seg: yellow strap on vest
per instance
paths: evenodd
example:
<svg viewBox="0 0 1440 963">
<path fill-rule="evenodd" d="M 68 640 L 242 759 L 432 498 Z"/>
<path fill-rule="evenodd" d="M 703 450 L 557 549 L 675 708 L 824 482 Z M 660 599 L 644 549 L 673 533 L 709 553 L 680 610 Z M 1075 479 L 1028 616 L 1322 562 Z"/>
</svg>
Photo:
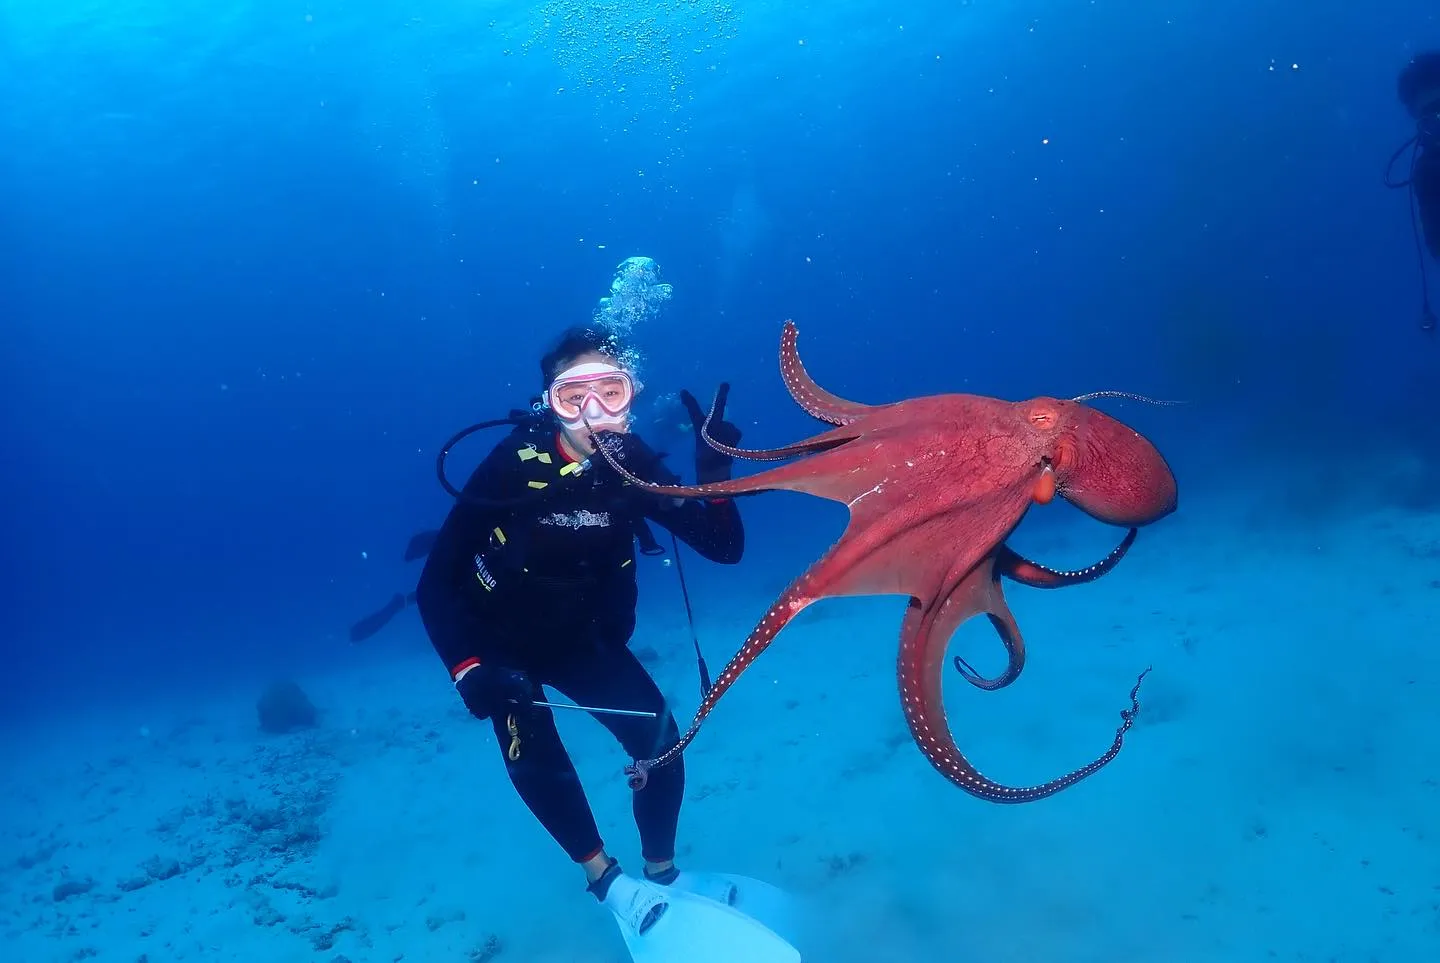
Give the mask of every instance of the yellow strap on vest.
<svg viewBox="0 0 1440 963">
<path fill-rule="evenodd" d="M 517 450 L 517 455 L 522 462 L 537 459 L 543 464 L 552 464 L 552 458 L 550 453 L 537 450 L 533 445 L 528 445 Z"/>
</svg>

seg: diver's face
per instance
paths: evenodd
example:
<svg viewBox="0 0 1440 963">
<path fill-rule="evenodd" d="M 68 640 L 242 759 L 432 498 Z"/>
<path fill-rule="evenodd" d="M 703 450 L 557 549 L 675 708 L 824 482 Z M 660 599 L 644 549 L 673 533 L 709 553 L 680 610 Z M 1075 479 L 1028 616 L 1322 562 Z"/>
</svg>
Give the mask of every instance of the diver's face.
<svg viewBox="0 0 1440 963">
<path fill-rule="evenodd" d="M 625 434 L 629 429 L 629 408 L 633 397 L 634 383 L 630 375 L 618 366 L 613 358 L 600 352 L 586 352 L 559 364 L 547 393 L 548 404 L 560 423 L 563 439 L 572 451 L 587 456 L 594 453 L 590 432 L 612 431 Z"/>
</svg>

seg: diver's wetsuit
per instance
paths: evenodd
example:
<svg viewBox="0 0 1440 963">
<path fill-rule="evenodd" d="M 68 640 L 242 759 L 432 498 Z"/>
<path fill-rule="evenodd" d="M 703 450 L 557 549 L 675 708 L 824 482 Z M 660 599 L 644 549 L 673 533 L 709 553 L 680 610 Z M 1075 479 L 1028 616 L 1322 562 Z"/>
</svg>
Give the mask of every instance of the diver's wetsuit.
<svg viewBox="0 0 1440 963">
<path fill-rule="evenodd" d="M 576 464 L 562 452 L 553 422 L 512 431 L 473 473 L 440 530 L 418 583 L 416 603 L 433 646 L 452 674 L 476 660 L 527 672 L 535 684 L 535 698 L 544 698 L 539 685 L 549 685 L 583 706 L 654 711 L 657 718 L 596 714 L 633 758 L 651 758 L 678 740 L 678 728 L 656 684 L 628 647 L 636 618 L 635 533 L 643 517 L 656 521 L 712 562 L 736 563 L 743 553 L 743 530 L 738 510 L 729 500 L 679 502 L 639 492 L 619 478 L 597 455 L 589 464 Z M 572 859 L 582 863 L 600 852 L 603 843 L 575 769 L 558 735 L 551 709 L 511 704 L 490 714 L 510 778 L 526 804 Z M 684 780 L 682 760 L 652 771 L 645 787 L 634 793 L 634 812 L 645 858 L 653 862 L 672 860 Z M 657 459 L 635 470 L 648 481 L 679 482 Z M 466 497 L 521 500 L 518 505 L 492 509 L 467 502 Z M 513 738 L 508 726 L 512 717 L 518 728 Z"/>
<path fill-rule="evenodd" d="M 1411 177 L 1412 186 L 1421 221 L 1422 230 L 1429 252 L 1435 259 L 1440 260 L 1440 112 L 1427 117 L 1419 123 L 1418 135 L 1420 151 L 1416 157 Z"/>
</svg>

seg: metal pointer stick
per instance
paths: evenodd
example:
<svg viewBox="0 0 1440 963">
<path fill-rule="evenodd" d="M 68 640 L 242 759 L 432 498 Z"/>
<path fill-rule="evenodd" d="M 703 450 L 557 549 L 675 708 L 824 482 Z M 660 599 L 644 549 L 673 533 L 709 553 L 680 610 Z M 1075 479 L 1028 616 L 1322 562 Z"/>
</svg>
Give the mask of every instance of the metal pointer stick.
<svg viewBox="0 0 1440 963">
<path fill-rule="evenodd" d="M 530 703 L 535 706 L 573 710 L 587 711 L 593 713 L 628 716 L 651 718 L 656 718 L 658 713 L 649 711 L 620 709 L 600 707 L 595 707 L 564 703 L 557 703 L 541 700 L 535 700 Z"/>
</svg>

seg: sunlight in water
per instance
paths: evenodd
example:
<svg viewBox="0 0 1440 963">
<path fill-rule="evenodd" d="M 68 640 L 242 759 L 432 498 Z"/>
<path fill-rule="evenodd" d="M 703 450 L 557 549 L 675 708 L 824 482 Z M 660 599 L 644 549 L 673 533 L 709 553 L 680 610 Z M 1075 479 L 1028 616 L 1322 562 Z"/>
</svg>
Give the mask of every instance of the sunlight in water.
<svg viewBox="0 0 1440 963">
<path fill-rule="evenodd" d="M 657 3 L 637 3 L 620 0 L 593 3 L 587 0 L 545 0 L 534 13 L 531 37 L 521 46 L 526 52 L 536 48 L 550 49 L 557 63 L 576 84 L 619 102 L 666 103 L 676 111 L 690 98 L 686 88 L 696 72 L 714 68 L 727 41 L 734 37 L 739 15 L 730 4 L 717 0 L 663 0 Z"/>
</svg>

